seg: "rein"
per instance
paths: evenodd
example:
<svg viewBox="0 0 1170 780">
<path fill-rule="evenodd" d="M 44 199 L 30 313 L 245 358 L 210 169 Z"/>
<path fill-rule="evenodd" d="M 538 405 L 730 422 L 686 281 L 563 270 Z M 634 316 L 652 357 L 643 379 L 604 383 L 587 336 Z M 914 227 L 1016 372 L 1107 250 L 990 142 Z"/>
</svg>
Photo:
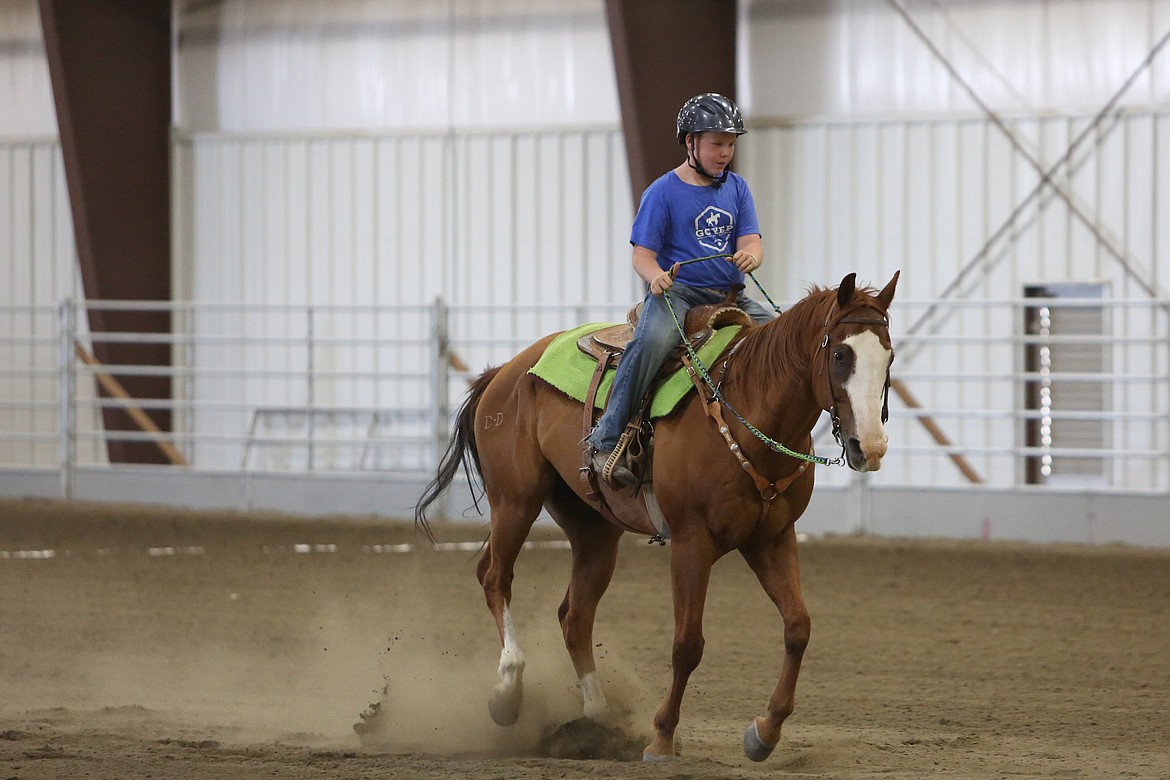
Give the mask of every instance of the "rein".
<svg viewBox="0 0 1170 780">
<path fill-rule="evenodd" d="M 775 452 L 803 461 L 819 465 L 844 465 L 844 457 L 828 458 L 809 453 L 797 452 L 772 439 L 745 419 L 726 399 L 686 337 L 681 323 L 669 295 L 669 291 L 664 291 L 663 296 L 673 317 L 675 324 L 692 365 L 687 370 L 693 374 L 698 373 L 711 391 L 712 397 L 729 410 L 741 424 L 759 440 Z M 730 257 L 730 254 L 719 254 L 678 262 L 672 269 L 672 273 L 677 273 L 677 268 L 690 263 L 705 260 Z M 782 313 L 752 273 L 748 273 L 777 313 Z M 733 347 L 725 361 L 731 357 L 737 347 Z M 738 454 L 738 444 L 733 452 Z"/>
<path fill-rule="evenodd" d="M 725 253 L 694 258 L 676 263 L 672 266 L 671 271 L 672 278 L 677 275 L 677 272 L 680 267 L 693 263 L 707 260 L 732 257 L 733 255 Z M 748 272 L 747 274 L 760 291 L 777 314 L 782 313 L 782 309 L 775 304 L 763 286 L 756 278 L 753 272 Z"/>
</svg>

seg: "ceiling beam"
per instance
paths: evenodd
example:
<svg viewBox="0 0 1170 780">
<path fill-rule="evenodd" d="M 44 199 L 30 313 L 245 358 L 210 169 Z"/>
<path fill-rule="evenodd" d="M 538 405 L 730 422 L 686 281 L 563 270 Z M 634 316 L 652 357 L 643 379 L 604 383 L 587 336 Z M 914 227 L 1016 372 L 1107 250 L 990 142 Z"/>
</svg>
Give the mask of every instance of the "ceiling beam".
<svg viewBox="0 0 1170 780">
<path fill-rule="evenodd" d="M 623 127 L 634 203 L 639 203 L 642 192 L 655 179 L 682 161 L 684 153 L 674 138 L 677 112 L 686 99 L 699 93 L 717 92 L 736 99 L 736 52 L 737 4 L 734 0 L 607 0 L 606 7 L 616 71 Z"/>
<path fill-rule="evenodd" d="M 40 0 L 41 15 L 85 299 L 167 301 L 171 299 L 170 139 L 171 117 L 171 1 L 165 0 Z M 167 311 L 92 311 L 87 315 L 97 360 L 106 365 L 142 365 L 171 367 L 170 345 L 101 342 L 101 332 L 170 333 L 171 323 Z M 171 399 L 170 376 L 120 376 L 113 370 L 118 381 L 134 399 Z M 110 441 L 107 448 L 111 462 L 165 462 L 163 453 L 155 443 Z M 123 409 L 106 409 L 103 414 L 106 430 L 141 430 Z M 162 432 L 172 429 L 169 411 L 151 409 L 150 416 Z"/>
</svg>

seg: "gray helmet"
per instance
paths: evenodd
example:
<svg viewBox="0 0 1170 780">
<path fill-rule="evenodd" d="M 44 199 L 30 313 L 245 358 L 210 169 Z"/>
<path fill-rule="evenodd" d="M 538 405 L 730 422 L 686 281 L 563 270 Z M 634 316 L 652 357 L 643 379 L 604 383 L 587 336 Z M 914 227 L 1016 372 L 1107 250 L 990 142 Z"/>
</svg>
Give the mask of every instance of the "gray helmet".
<svg viewBox="0 0 1170 780">
<path fill-rule="evenodd" d="M 733 133 L 739 135 L 746 133 L 742 116 L 735 103 L 723 95 L 716 93 L 705 93 L 691 98 L 684 103 L 678 114 L 676 125 L 678 144 L 685 144 L 685 134 L 712 131 Z"/>
</svg>

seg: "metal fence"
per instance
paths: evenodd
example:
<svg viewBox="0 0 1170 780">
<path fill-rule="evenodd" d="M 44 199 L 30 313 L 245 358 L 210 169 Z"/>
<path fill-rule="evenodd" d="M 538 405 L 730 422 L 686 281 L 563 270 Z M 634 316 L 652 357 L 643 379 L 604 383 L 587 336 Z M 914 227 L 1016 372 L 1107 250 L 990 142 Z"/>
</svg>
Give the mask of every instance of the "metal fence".
<svg viewBox="0 0 1170 780">
<path fill-rule="evenodd" d="M 453 307 L 439 299 L 427 305 L 390 307 L 186 304 L 64 301 L 53 307 L 0 308 L 4 336 L 0 336 L 0 471 L 16 468 L 58 474 L 61 497 L 71 497 L 74 470 L 126 468 L 109 462 L 107 445 L 117 441 L 152 443 L 166 456 L 160 470 L 286 474 L 325 478 L 340 474 L 375 480 L 394 475 L 418 478 L 433 472 L 468 380 L 486 366 L 502 362 L 539 337 L 589 320 L 621 320 L 623 308 L 581 310 L 555 306 Z M 1170 493 L 1170 341 L 1165 337 L 1168 301 L 1110 301 L 1096 298 L 897 302 L 889 454 L 875 483 L 911 487 L 984 486 Z M 166 310 L 173 324 L 170 334 L 89 333 L 87 315 L 98 310 Z M 103 343 L 166 343 L 172 351 L 169 365 L 106 365 L 95 359 Z M 132 376 L 166 377 L 172 385 L 168 398 L 135 398 L 120 388 Z M 126 430 L 107 429 L 101 421 L 111 408 L 128 413 L 137 423 Z M 831 468 L 818 477 L 822 484 L 849 484 L 849 472 Z M 156 410 L 170 413 L 171 430 L 157 430 L 148 414 Z M 823 427 L 817 429 L 817 450 L 829 453 L 835 446 Z"/>
</svg>

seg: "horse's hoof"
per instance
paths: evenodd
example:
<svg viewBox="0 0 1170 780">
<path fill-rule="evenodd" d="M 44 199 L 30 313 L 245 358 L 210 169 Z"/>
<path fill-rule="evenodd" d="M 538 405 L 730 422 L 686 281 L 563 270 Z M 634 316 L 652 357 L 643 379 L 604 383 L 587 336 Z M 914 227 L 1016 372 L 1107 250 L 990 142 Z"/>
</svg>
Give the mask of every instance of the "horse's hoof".
<svg viewBox="0 0 1170 780">
<path fill-rule="evenodd" d="M 521 708 L 522 696 L 518 695 L 504 695 L 496 694 L 489 699 L 488 708 L 493 721 L 498 725 L 503 727 L 512 726 L 517 722 Z"/>
<path fill-rule="evenodd" d="M 668 740 L 658 736 L 651 743 L 644 748 L 643 755 L 643 761 L 647 763 L 661 763 L 673 760 L 678 754 L 677 747 L 673 739 Z"/>
<path fill-rule="evenodd" d="M 770 756 L 776 745 L 768 745 L 760 738 L 756 721 L 753 719 L 751 725 L 745 730 L 744 737 L 744 752 L 747 758 L 755 762 L 762 762 Z"/>
</svg>

